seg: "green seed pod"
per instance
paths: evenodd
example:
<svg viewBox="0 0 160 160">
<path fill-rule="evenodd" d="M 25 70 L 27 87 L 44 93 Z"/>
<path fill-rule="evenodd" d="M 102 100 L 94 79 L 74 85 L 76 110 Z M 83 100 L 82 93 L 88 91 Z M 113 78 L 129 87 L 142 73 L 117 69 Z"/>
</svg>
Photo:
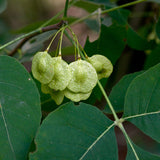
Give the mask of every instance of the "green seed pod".
<svg viewBox="0 0 160 160">
<path fill-rule="evenodd" d="M 45 84 L 49 83 L 52 79 L 54 75 L 54 64 L 50 55 L 46 52 L 37 52 L 32 61 L 32 71 L 34 78 L 38 80 L 42 83 Z"/>
<path fill-rule="evenodd" d="M 51 97 L 55 102 L 58 106 L 59 105 L 63 102 L 64 96 L 64 91 L 53 91 L 52 89 L 52 92 L 50 92 Z"/>
<path fill-rule="evenodd" d="M 79 92 L 77 93 L 73 92 L 68 89 L 65 89 L 64 91 L 64 95 L 69 99 L 75 102 L 79 102 L 79 101 L 88 99 L 91 94 L 92 91 L 91 91 L 87 93 L 83 93 Z"/>
<path fill-rule="evenodd" d="M 113 66 L 109 59 L 102 55 L 93 55 L 92 57 L 88 58 L 89 61 L 93 66 L 96 70 L 98 75 L 98 79 L 107 78 L 110 76 L 113 70 Z"/>
<path fill-rule="evenodd" d="M 83 60 L 80 60 L 70 63 L 69 68 L 71 72 L 71 79 L 67 87 L 70 91 L 77 93 L 77 92 L 86 93 L 90 92 L 96 85 L 98 80 L 97 74 L 96 71 L 93 66 L 89 63 Z"/>
<path fill-rule="evenodd" d="M 54 67 L 54 72 L 55 72 L 51 82 L 49 83 L 49 87 L 55 90 L 60 90 L 60 91 L 64 90 L 67 86 L 69 82 L 71 77 L 71 73 L 70 73 L 68 64 L 63 60 L 62 61 L 61 57 L 56 57 L 52 58 L 55 64 Z"/>
<path fill-rule="evenodd" d="M 49 84 L 41 84 L 41 90 L 44 94 L 48 94 L 52 92 L 52 89 L 47 85 Z"/>
</svg>

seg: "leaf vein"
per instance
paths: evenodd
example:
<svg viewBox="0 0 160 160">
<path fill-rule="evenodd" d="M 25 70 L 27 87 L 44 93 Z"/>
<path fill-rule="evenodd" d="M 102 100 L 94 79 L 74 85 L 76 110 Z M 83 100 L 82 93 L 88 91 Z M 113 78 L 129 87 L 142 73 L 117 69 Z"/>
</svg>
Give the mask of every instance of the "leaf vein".
<svg viewBox="0 0 160 160">
<path fill-rule="evenodd" d="M 1 104 L 0 102 L 0 106 L 2 118 L 5 126 L 6 131 L 9 144 L 15 160 L 16 158 L 13 146 L 10 138 L 9 131 L 8 129 L 6 120 L 4 114 L 3 109 Z"/>
<path fill-rule="evenodd" d="M 87 149 L 84 153 L 79 159 L 80 160 L 82 160 L 91 149 L 105 134 L 116 124 L 114 123 L 108 127 L 95 141 L 88 147 L 90 148 L 87 148 Z"/>
<path fill-rule="evenodd" d="M 156 112 L 145 113 L 136 115 L 130 116 L 123 118 L 125 120 L 139 117 L 144 116 L 150 115 L 159 114 L 160 112 L 160 111 L 156 111 Z"/>
<path fill-rule="evenodd" d="M 146 107 L 145 112 L 146 114 L 148 109 L 152 96 L 152 95 L 155 89 L 157 84 L 159 83 L 156 83 L 160 80 L 158 78 L 154 84 L 153 89 L 152 87 L 152 91 L 148 100 L 147 106 Z"/>
</svg>

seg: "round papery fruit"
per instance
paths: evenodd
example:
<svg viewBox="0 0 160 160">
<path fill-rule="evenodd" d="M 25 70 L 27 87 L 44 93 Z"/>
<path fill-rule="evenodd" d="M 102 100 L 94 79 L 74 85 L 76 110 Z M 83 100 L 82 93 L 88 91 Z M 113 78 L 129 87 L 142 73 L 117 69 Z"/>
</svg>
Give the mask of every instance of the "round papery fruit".
<svg viewBox="0 0 160 160">
<path fill-rule="evenodd" d="M 52 92 L 52 89 L 47 85 L 49 84 L 41 84 L 41 90 L 44 94 L 48 94 Z"/>
<path fill-rule="evenodd" d="M 76 93 L 69 90 L 70 89 L 65 89 L 64 91 L 64 95 L 69 99 L 74 102 L 79 102 L 79 101 L 88 99 L 91 94 L 92 91 L 91 91 L 87 93 L 78 92 Z"/>
<path fill-rule="evenodd" d="M 98 79 L 107 78 L 110 76 L 113 70 L 113 66 L 110 60 L 104 56 L 102 55 L 93 55 L 93 56 L 88 58 L 88 60 L 93 66 L 95 68 L 98 75 Z"/>
<path fill-rule="evenodd" d="M 39 52 L 33 57 L 32 64 L 32 71 L 34 78 L 41 82 L 41 83 L 45 84 L 49 83 L 52 79 L 54 75 L 54 64 L 50 55 L 46 52 Z"/>
<path fill-rule="evenodd" d="M 71 75 L 68 64 L 63 60 L 62 61 L 61 57 L 55 57 L 53 58 L 52 58 L 54 62 L 55 60 L 54 71 L 54 75 L 51 82 L 49 83 L 49 87 L 55 90 L 59 90 L 61 91 L 65 89 L 69 83 L 71 76 Z"/>
<path fill-rule="evenodd" d="M 90 63 L 83 60 L 79 60 L 74 62 L 73 62 L 69 64 L 69 68 L 71 72 L 71 79 L 67 87 L 70 91 L 77 93 L 77 92 L 86 93 L 90 92 L 96 85 L 98 80 L 97 74 L 95 69 L 94 68 Z"/>
<path fill-rule="evenodd" d="M 59 105 L 63 102 L 64 96 L 64 91 L 52 91 L 51 93 L 50 91 L 51 98 L 54 100 L 57 105 Z"/>
</svg>

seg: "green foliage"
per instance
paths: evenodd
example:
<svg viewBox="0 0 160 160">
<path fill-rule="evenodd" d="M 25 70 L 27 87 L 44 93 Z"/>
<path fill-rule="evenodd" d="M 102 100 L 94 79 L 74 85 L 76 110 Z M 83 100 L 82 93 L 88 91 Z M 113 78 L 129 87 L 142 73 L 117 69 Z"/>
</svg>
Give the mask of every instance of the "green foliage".
<svg viewBox="0 0 160 160">
<path fill-rule="evenodd" d="M 112 104 L 113 105 L 116 112 L 122 112 L 124 109 L 124 102 L 126 93 L 129 86 L 133 79 L 138 75 L 142 73 L 142 70 L 141 72 L 137 72 L 132 74 L 129 74 L 125 76 L 113 87 L 111 92 L 109 96 L 109 98 Z M 111 113 L 111 110 L 109 108 L 108 103 L 107 105 L 103 111 L 106 113 Z M 121 93 L 121 94 L 118 93 L 122 92 Z"/>
<path fill-rule="evenodd" d="M 19 160 L 26 159 L 28 154 L 31 143 L 35 135 L 40 124 L 41 113 L 40 112 L 40 103 L 39 94 L 34 82 L 31 77 L 27 72 L 22 65 L 18 63 L 15 59 L 5 56 L 0 56 L 0 124 L 1 128 L 0 137 L 0 149 L 1 147 L 0 155 L 0 159 L 7 160 L 11 159 L 15 159 Z"/>
<path fill-rule="evenodd" d="M 49 115 L 44 121 L 37 135 L 36 140 L 37 148 L 36 152 L 30 155 L 30 160 L 39 159 L 46 159 L 44 160 L 55 159 L 59 160 L 62 159 L 68 159 L 72 160 L 77 159 L 87 159 L 87 160 L 91 159 L 96 160 L 97 158 L 102 159 L 106 159 L 110 160 L 113 159 L 118 160 L 118 154 L 116 140 L 114 130 L 112 126 L 113 122 L 106 117 L 103 113 L 94 107 L 90 105 L 84 103 L 80 103 L 80 105 L 76 106 L 72 103 L 67 103 L 56 110 Z M 114 155 L 112 154 L 114 151 Z"/>
<path fill-rule="evenodd" d="M 134 145 L 135 150 L 138 155 L 139 159 L 142 160 L 140 159 L 145 160 L 159 160 L 160 158 L 160 156 L 152 154 L 152 153 L 147 152 L 141 148 L 137 147 L 139 146 Z M 127 155 L 126 160 L 135 160 L 135 156 L 132 151 L 131 147 L 128 145 L 128 151 Z"/>
<path fill-rule="evenodd" d="M 101 5 L 91 2 L 82 0 L 78 0 L 80 1 L 77 1 L 74 5 L 80 8 L 82 8 L 90 13 L 94 12 L 96 10 L 101 7 Z"/>
<path fill-rule="evenodd" d="M 33 160 L 60 160 L 64 159 L 69 160 L 98 160 L 119 160 L 120 147 L 117 143 L 118 137 L 115 127 L 119 127 L 126 141 L 127 148 L 125 160 L 160 160 L 160 154 L 159 150 L 160 140 L 160 131 L 159 127 L 160 117 L 160 55 L 160 19 L 157 12 L 157 20 L 148 25 L 152 21 L 150 20 L 155 14 L 154 10 L 147 14 L 142 14 L 145 18 L 149 17 L 149 21 L 144 21 L 135 31 L 131 20 L 137 16 L 141 17 L 140 13 L 135 13 L 130 7 L 143 1 L 144 0 L 138 0 L 119 6 L 115 2 L 116 0 L 79 0 L 75 1 L 70 1 L 67 8 L 67 2 L 64 11 L 59 12 L 56 16 L 51 18 L 47 21 L 38 21 L 14 32 L 13 33 L 17 36 L 22 33 L 27 33 L 19 37 L 0 47 L 0 54 L 7 54 L 24 38 L 28 38 L 28 41 L 20 46 L 13 55 L 18 59 L 7 56 L 0 56 L 0 160 L 24 160 L 28 159 Z M 85 45 L 83 49 L 79 42 L 77 37 L 70 26 L 80 22 L 84 22 L 90 31 L 99 33 L 98 38 L 92 42 L 87 38 Z M 156 150 L 148 149 L 129 136 L 126 124 L 133 125 L 138 128 L 141 132 L 158 144 Z M 73 5 L 87 11 L 87 15 L 80 18 L 70 16 L 66 18 L 68 8 Z M 0 19 L 0 44 L 11 38 L 8 28 L 4 21 Z M 146 59 L 140 60 L 142 67 L 136 72 L 129 70 L 137 64 L 137 57 L 132 65 L 132 57 L 137 50 L 146 55 Z M 23 62 L 32 62 L 32 73 L 36 79 L 34 79 L 18 61 Z M 46 32 L 45 29 L 58 22 L 63 22 L 59 30 L 56 29 Z M 0 14 L 6 9 L 7 1 L 0 0 Z M 36 59 L 34 55 L 37 52 L 46 54 Z M 53 44 L 53 49 L 49 48 L 54 40 L 58 40 L 56 48 Z M 68 45 L 68 41 L 62 45 L 62 41 L 66 40 L 66 36 L 73 45 Z M 53 37 L 47 49 L 45 41 Z M 147 0 L 151 2 L 159 3 L 159 0 Z M 112 114 L 111 119 L 107 118 L 108 114 Z M 112 83 L 115 84 L 115 81 L 118 81 L 112 89 Z M 134 54 L 129 56 L 128 50 Z M 111 90 L 109 97 L 106 94 Z M 97 107 L 104 108 L 103 110 L 98 109 Z M 66 34 L 65 39 L 62 33 Z M 64 13 L 64 17 L 59 16 Z M 36 37 L 31 35 L 36 33 Z M 60 33 L 60 38 L 56 37 Z M 117 115 L 122 115 L 120 119 Z M 112 73 L 111 77 L 106 79 Z M 94 59 L 94 55 L 98 56 Z"/>
<path fill-rule="evenodd" d="M 112 64 L 115 64 L 116 60 L 117 61 L 121 54 L 125 46 L 125 40 L 126 36 L 124 27 L 121 26 L 117 24 L 113 24 L 112 26 L 108 27 L 102 25 L 100 37 L 95 41 L 90 43 L 88 39 L 85 45 L 85 51 L 86 51 L 88 56 L 91 56 L 95 54 L 99 54 L 103 55 L 107 57 L 111 60 Z M 115 48 L 115 44 L 116 42 L 116 46 Z M 107 40 L 106 38 L 107 36 Z"/>
<path fill-rule="evenodd" d="M 160 85 L 159 81 L 160 69 L 160 64 L 158 64 L 142 74 L 136 77 L 131 83 L 128 88 L 125 98 L 124 109 L 124 113 L 123 117 L 124 117 L 134 124 L 145 133 L 147 134 L 157 141 L 160 142 L 160 136 L 159 138 L 160 130 L 158 124 L 159 124 L 160 118 L 160 110 L 159 105 L 160 107 L 160 102 L 157 100 L 160 94 Z"/>
<path fill-rule="evenodd" d="M 149 42 L 145 39 L 141 37 L 130 27 L 127 29 L 127 44 L 132 48 L 137 50 L 141 50 L 141 51 L 150 49 L 154 47 L 154 43 L 151 42 L 153 41 Z"/>
<path fill-rule="evenodd" d="M 145 62 L 144 68 L 147 69 L 159 63 L 160 61 L 160 45 L 157 45 L 156 48 L 151 51 L 151 53 L 149 53 L 149 56 L 148 54 Z"/>
<path fill-rule="evenodd" d="M 36 138 L 37 150 L 34 154 L 31 154 L 31 159 L 39 159 L 41 158 L 46 159 L 50 159 L 52 156 L 56 159 L 61 159 L 60 155 L 71 160 L 76 158 L 81 159 L 96 159 L 97 155 L 101 160 L 106 158 L 115 160 L 118 159 L 116 154 L 115 149 L 117 150 L 115 136 L 113 130 L 114 123 L 106 117 L 98 110 L 92 106 L 88 105 L 84 103 L 80 103 L 80 105 L 76 106 L 72 103 L 67 103 L 56 110 L 49 115 L 44 121 L 38 133 Z M 126 77 L 130 80 L 133 79 L 129 86 L 127 92 L 126 92 L 124 113 L 123 117 L 124 119 L 133 123 L 144 132 L 159 142 L 159 127 L 158 127 L 160 111 L 159 110 L 159 105 L 157 101 L 157 97 L 159 94 L 159 81 L 160 64 L 143 73 L 139 75 L 139 73 Z M 156 159 L 160 158 L 160 156 L 149 153 L 137 146 L 132 143 L 137 154 L 140 159 L 148 160 L 151 159 Z M 135 155 L 129 145 L 128 146 L 127 159 L 135 159 Z M 114 155 L 110 153 L 112 148 L 114 148 Z M 103 152 L 102 150 L 106 148 L 109 148 Z M 144 83 L 147 79 L 146 86 Z M 99 152 L 100 147 L 102 152 Z M 138 97 L 134 95 L 139 94 Z M 148 90 L 145 93 L 144 90 Z M 49 153 L 46 155 L 45 153 Z"/>
</svg>

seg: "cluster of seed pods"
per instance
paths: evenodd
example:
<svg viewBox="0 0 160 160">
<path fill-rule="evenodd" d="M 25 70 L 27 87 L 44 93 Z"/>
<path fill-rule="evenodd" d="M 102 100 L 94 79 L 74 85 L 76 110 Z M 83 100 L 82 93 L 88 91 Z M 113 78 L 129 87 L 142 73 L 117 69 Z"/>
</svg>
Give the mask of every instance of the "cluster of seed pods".
<svg viewBox="0 0 160 160">
<path fill-rule="evenodd" d="M 75 102 L 79 102 L 79 101 L 88 99 L 91 94 L 93 89 L 96 85 L 98 81 L 98 79 L 109 77 L 112 72 L 113 68 L 113 67 L 110 61 L 105 57 L 101 55 L 95 55 L 86 59 L 88 61 L 79 59 L 76 61 L 72 62 L 69 64 L 63 60 L 61 56 L 55 57 L 51 57 L 46 51 L 44 52 L 37 52 L 33 58 L 32 65 L 32 71 L 34 78 L 41 82 L 41 88 L 42 92 L 46 94 L 50 94 L 52 99 L 56 102 L 57 105 L 59 105 L 63 102 L 64 96 L 71 100 Z"/>
</svg>

